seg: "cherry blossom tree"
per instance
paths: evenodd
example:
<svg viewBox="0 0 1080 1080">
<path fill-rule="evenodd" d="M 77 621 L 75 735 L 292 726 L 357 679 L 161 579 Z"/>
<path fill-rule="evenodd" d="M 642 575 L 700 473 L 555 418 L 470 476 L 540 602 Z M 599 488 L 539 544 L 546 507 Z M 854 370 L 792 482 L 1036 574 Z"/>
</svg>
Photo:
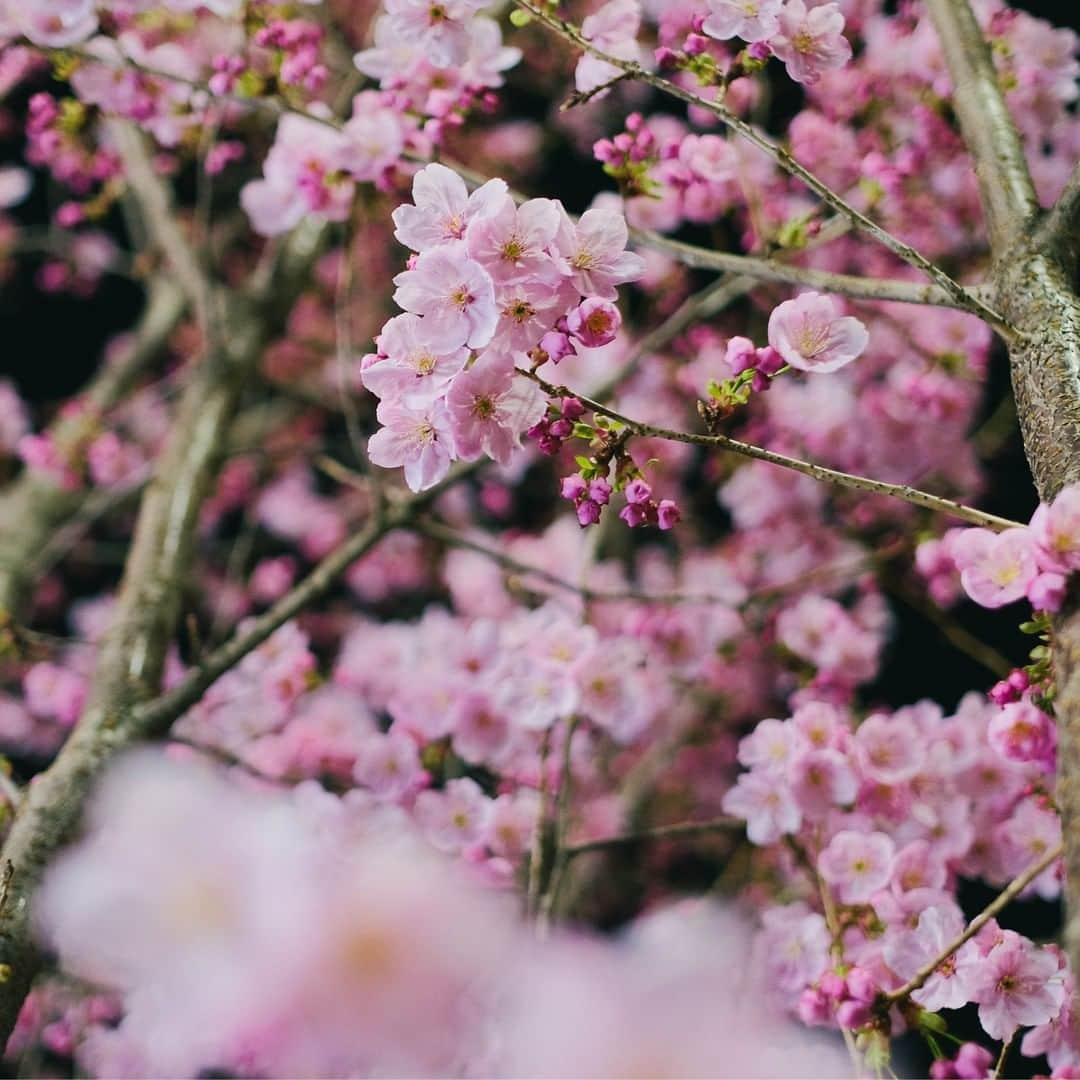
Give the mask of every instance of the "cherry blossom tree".
<svg viewBox="0 0 1080 1080">
<path fill-rule="evenodd" d="M 65 402 L 24 400 L 14 379 L 0 378 L 0 778 L 0 1025 L 12 1066 L 29 1075 L 192 1075 L 833 1076 L 891 1069 L 901 1035 L 914 1034 L 937 1078 L 1080 1071 L 1073 974 L 1080 963 L 1080 538 L 1080 39 L 1002 0 L 511 0 L 0 0 L 0 89 L 19 160 L 0 170 L 0 272 L 92 306 L 109 277 L 135 282 L 143 311 L 104 348 L 86 385 Z M 881 702 L 896 603 L 914 608 L 984 674 L 958 702 Z M 1018 427 L 1036 491 L 1029 522 L 1001 514 L 993 451 Z M 962 599 L 1003 614 L 1036 644 L 1019 668 L 965 626 Z M 1014 903 L 1064 898 L 1061 939 L 1013 930 Z M 982 910 L 963 905 L 965 881 L 994 889 Z M 1000 360 L 1013 390 L 990 403 Z M 685 859 L 709 872 L 689 891 Z"/>
</svg>

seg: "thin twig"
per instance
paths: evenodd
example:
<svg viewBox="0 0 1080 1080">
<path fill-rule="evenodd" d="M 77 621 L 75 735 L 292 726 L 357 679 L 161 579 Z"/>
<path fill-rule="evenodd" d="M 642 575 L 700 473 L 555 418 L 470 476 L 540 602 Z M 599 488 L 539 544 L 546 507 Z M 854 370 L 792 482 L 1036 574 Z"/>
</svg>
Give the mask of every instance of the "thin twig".
<svg viewBox="0 0 1080 1080">
<path fill-rule="evenodd" d="M 982 204 L 995 254 L 1021 235 L 1038 210 L 1038 202 L 1021 141 L 1002 92 L 989 48 L 968 0 L 926 0 L 926 7 L 934 23 L 954 88 L 952 102 L 978 179 Z"/>
<path fill-rule="evenodd" d="M 885 247 L 903 261 L 921 271 L 955 300 L 958 306 L 975 314 L 993 326 L 1008 340 L 1016 333 L 1005 319 L 981 300 L 970 295 L 962 286 L 910 245 L 894 236 L 849 203 L 794 158 L 787 149 L 774 142 L 717 101 L 705 98 L 645 69 L 636 61 L 618 57 L 598 48 L 571 23 L 537 6 L 530 0 L 513 0 L 516 4 L 572 44 L 646 84 L 690 105 L 706 110 L 766 154 L 784 170 L 801 181 L 825 203 Z"/>
<path fill-rule="evenodd" d="M 552 397 L 576 396 L 586 408 L 621 424 L 635 436 L 657 438 L 689 444 L 719 448 L 750 458 L 771 463 L 823 482 L 868 493 L 893 497 L 917 506 L 996 530 L 1020 527 L 1020 523 L 975 509 L 946 498 L 933 495 L 908 485 L 890 483 L 832 469 L 772 451 L 719 434 L 700 434 L 663 428 L 637 421 L 623 415 L 596 401 L 568 389 L 550 384 L 535 372 L 519 367 L 516 372 L 536 382 Z"/>
<path fill-rule="evenodd" d="M 653 842 L 718 833 L 728 833 L 740 830 L 746 825 L 740 818 L 721 817 L 699 822 L 686 822 L 650 828 L 619 835 L 591 840 L 568 846 L 564 850 L 568 858 L 574 858 L 587 853 L 646 842 Z"/>
<path fill-rule="evenodd" d="M 1063 851 L 1063 843 L 1059 843 L 1029 868 L 1011 882 L 980 914 L 976 916 L 962 933 L 945 947 L 939 955 L 918 969 L 912 977 L 900 987 L 884 995 L 885 1000 L 891 1004 L 906 998 L 923 986 L 936 970 L 1013 900 L 1061 856 Z"/>
</svg>

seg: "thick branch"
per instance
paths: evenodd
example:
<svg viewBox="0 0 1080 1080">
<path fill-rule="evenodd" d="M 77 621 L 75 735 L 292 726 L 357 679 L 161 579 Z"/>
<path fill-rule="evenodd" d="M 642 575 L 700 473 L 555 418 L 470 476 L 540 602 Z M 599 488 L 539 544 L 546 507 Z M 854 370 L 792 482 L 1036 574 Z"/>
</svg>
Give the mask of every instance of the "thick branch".
<svg viewBox="0 0 1080 1080">
<path fill-rule="evenodd" d="M 266 280 L 253 291 L 230 298 L 230 341 L 196 369 L 181 401 L 175 421 L 142 502 L 111 625 L 102 645 L 86 709 L 54 763 L 30 785 L 3 848 L 0 902 L 0 1035 L 9 1036 L 39 963 L 31 936 L 31 899 L 49 860 L 74 832 L 86 797 L 99 773 L 116 752 L 131 744 L 141 732 L 131 721 L 133 706 L 156 693 L 166 653 L 178 618 L 201 506 L 215 475 L 240 394 L 271 334 L 275 333 L 319 251 L 326 227 L 308 223 L 300 228 Z"/>
<path fill-rule="evenodd" d="M 1039 237 L 1048 249 L 1055 251 L 1063 263 L 1075 270 L 1080 259 L 1080 163 L 1078 163 L 1056 203 L 1039 228 Z"/>
<path fill-rule="evenodd" d="M 1020 139 L 1002 93 L 989 49 L 968 0 L 926 0 L 926 6 L 933 20 L 954 88 L 953 103 L 965 141 L 974 163 L 993 250 L 996 256 L 1021 235 L 1038 211 L 1038 202 Z"/>
<path fill-rule="evenodd" d="M 557 387 L 547 382 L 534 372 L 518 367 L 517 373 L 536 382 L 551 396 L 563 397 L 573 394 L 587 408 L 621 424 L 635 436 L 660 438 L 667 440 L 722 449 L 747 457 L 768 462 L 823 482 L 871 494 L 890 496 L 924 508 L 981 526 L 998 530 L 1019 527 L 1019 523 L 923 491 L 908 485 L 896 484 L 844 472 L 785 455 L 720 434 L 700 434 L 663 428 L 634 420 L 565 387 Z"/>
<path fill-rule="evenodd" d="M 773 258 L 765 258 L 715 251 L 672 239 L 652 231 L 634 228 L 630 230 L 631 238 L 638 244 L 661 252 L 691 267 L 735 273 L 761 281 L 779 282 L 806 287 L 858 299 L 891 301 L 909 304 L 939 306 L 980 314 L 979 308 L 982 302 L 977 296 L 961 289 L 961 294 L 943 289 L 940 285 L 895 279 L 877 279 L 792 265 Z"/>
<path fill-rule="evenodd" d="M 199 315 L 200 325 L 205 328 L 210 298 L 210 286 L 197 255 L 178 224 L 175 210 L 168 190 L 156 172 L 140 131 L 128 121 L 113 119 L 106 122 L 107 132 L 123 163 L 125 179 L 137 195 L 137 202 L 151 236 L 164 255 L 177 282 Z"/>
<path fill-rule="evenodd" d="M 37 558 L 57 529 L 81 507 L 87 494 L 83 491 L 69 491 L 38 470 L 26 469 L 0 498 L 0 609 L 16 616 Z M 182 292 L 166 278 L 158 277 L 151 283 L 145 309 L 127 348 L 114 362 L 105 364 L 81 398 L 86 404 L 76 415 L 59 418 L 47 431 L 63 459 L 75 458 L 102 418 L 128 390 L 140 371 L 161 351 L 187 306 Z"/>
</svg>

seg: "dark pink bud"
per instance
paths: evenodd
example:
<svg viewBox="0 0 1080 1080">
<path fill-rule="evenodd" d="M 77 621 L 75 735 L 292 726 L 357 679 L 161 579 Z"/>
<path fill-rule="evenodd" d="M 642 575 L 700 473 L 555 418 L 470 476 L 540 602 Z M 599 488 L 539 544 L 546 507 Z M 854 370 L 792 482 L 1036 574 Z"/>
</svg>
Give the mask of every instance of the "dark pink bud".
<svg viewBox="0 0 1080 1080">
<path fill-rule="evenodd" d="M 807 989 L 800 995 L 796 1009 L 799 1019 L 808 1026 L 822 1026 L 828 1024 L 830 1017 L 830 1006 L 828 1001 L 819 991 L 812 989 Z"/>
<path fill-rule="evenodd" d="M 867 1025 L 871 1018 L 871 1011 L 867 1003 L 851 1000 L 841 1002 L 836 1011 L 836 1018 L 839 1025 L 849 1030 L 856 1030 Z"/>
<path fill-rule="evenodd" d="M 552 422 L 549 429 L 551 436 L 561 439 L 566 439 L 573 433 L 573 425 L 569 420 L 561 418 Z"/>
<path fill-rule="evenodd" d="M 601 508 L 598 504 L 587 498 L 586 498 L 577 503 L 577 517 L 580 525 L 584 527 L 598 523 L 601 512 Z"/>
<path fill-rule="evenodd" d="M 598 478 L 589 483 L 588 490 L 588 494 L 589 498 L 601 506 L 605 505 L 609 502 L 612 490 L 610 485 L 606 479 Z"/>
<path fill-rule="evenodd" d="M 665 499 L 658 504 L 656 513 L 657 519 L 657 524 L 660 529 L 666 531 L 674 527 L 681 519 L 681 512 L 674 501 Z"/>
<path fill-rule="evenodd" d="M 879 991 L 875 981 L 869 971 L 865 968 L 856 966 L 846 976 L 845 985 L 848 995 L 855 1000 L 868 1004 L 874 1001 Z"/>
<path fill-rule="evenodd" d="M 705 52 L 708 48 L 709 42 L 707 38 L 699 34 L 691 34 L 687 36 L 684 45 L 684 49 L 688 56 L 698 56 Z"/>
<path fill-rule="evenodd" d="M 777 351 L 770 346 L 766 346 L 757 350 L 755 366 L 765 375 L 772 376 L 779 372 L 785 366 L 785 361 Z"/>
<path fill-rule="evenodd" d="M 646 503 L 651 499 L 652 495 L 651 487 L 645 481 L 639 477 L 632 480 L 627 484 L 624 493 L 628 503 L 636 505 Z"/>
<path fill-rule="evenodd" d="M 766 61 L 771 54 L 771 49 L 767 41 L 763 41 L 751 43 L 747 49 L 747 54 L 749 58 L 755 61 Z"/>
<path fill-rule="evenodd" d="M 975 1043 L 969 1042 L 962 1045 L 955 1058 L 955 1076 L 963 1080 L 978 1080 L 987 1076 L 994 1059 L 990 1051 Z"/>
<path fill-rule="evenodd" d="M 562 479 L 560 489 L 561 496 L 566 499 L 575 501 L 584 496 L 587 489 L 586 481 L 578 474 L 573 474 Z"/>
<path fill-rule="evenodd" d="M 734 336 L 728 342 L 725 353 L 725 361 L 731 370 L 733 374 L 737 375 L 748 369 L 757 367 L 758 359 L 757 350 L 749 339 L 741 336 Z"/>
<path fill-rule="evenodd" d="M 628 503 L 619 513 L 620 519 L 624 521 L 629 527 L 634 528 L 646 524 L 649 519 L 649 508 L 648 504 L 635 503 Z"/>
<path fill-rule="evenodd" d="M 819 980 L 819 991 L 828 1001 L 837 1002 L 845 996 L 845 979 L 836 972 L 828 972 Z"/>
<path fill-rule="evenodd" d="M 680 54 L 665 45 L 654 50 L 654 57 L 658 67 L 662 70 L 670 70 L 679 66 L 680 62 Z"/>
<path fill-rule="evenodd" d="M 564 417 L 572 421 L 576 421 L 586 414 L 586 410 L 582 403 L 576 397 L 564 397 L 561 402 L 561 410 Z"/>
</svg>

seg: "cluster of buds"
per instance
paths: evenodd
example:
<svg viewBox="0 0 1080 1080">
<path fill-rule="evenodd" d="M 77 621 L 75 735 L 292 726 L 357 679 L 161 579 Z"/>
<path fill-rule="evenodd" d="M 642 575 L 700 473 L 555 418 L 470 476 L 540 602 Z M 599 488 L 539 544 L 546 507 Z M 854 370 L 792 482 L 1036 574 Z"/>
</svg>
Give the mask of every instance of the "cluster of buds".
<svg viewBox="0 0 1080 1080">
<path fill-rule="evenodd" d="M 1020 700 L 1031 685 L 1028 673 L 1023 669 L 1014 669 L 1007 678 L 998 682 L 990 689 L 988 696 L 993 703 L 1003 706 Z"/>
<path fill-rule="evenodd" d="M 680 49 L 664 46 L 655 49 L 654 55 L 658 68 L 662 71 L 687 71 L 694 75 L 702 86 L 718 86 L 725 88 L 734 80 L 754 73 L 762 68 L 773 53 L 767 41 L 761 40 L 747 44 L 731 63 L 723 67 L 717 59 L 718 43 L 705 34 L 706 15 L 698 13 L 692 21 L 691 28 Z"/>
<path fill-rule="evenodd" d="M 651 486 L 638 476 L 627 484 L 624 491 L 627 502 L 618 515 L 630 528 L 646 525 L 654 525 L 665 531 L 674 527 L 681 518 L 681 513 L 676 503 L 671 499 L 654 500 Z"/>
<path fill-rule="evenodd" d="M 279 65 L 277 77 L 280 84 L 301 87 L 311 93 L 316 93 L 325 85 L 330 73 L 321 61 L 320 50 L 325 31 L 319 24 L 303 19 L 288 20 L 274 20 L 255 34 L 254 41 L 257 46 L 276 51 L 279 55 Z"/>
<path fill-rule="evenodd" d="M 573 474 L 562 479 L 561 492 L 562 497 L 574 502 L 579 523 L 583 527 L 598 524 L 602 508 L 609 503 L 612 492 L 611 484 L 601 476 L 587 481 L 581 474 Z"/>
<path fill-rule="evenodd" d="M 853 1031 L 865 1027 L 873 1018 L 875 1004 L 879 996 L 878 986 L 867 968 L 855 966 L 845 976 L 834 971 L 826 973 L 815 987 L 806 989 L 799 998 L 797 1012 L 801 1020 L 809 1026 L 824 1026 L 834 1023 L 842 1028 Z"/>
<path fill-rule="evenodd" d="M 593 156 L 603 164 L 604 172 L 617 182 L 624 197 L 648 195 L 658 186 L 649 176 L 649 168 L 657 162 L 661 156 L 655 135 L 646 125 L 642 114 L 634 112 L 627 117 L 624 131 L 611 138 L 602 138 L 593 144 Z"/>
<path fill-rule="evenodd" d="M 737 409 L 747 404 L 752 393 L 769 390 L 772 378 L 786 370 L 787 366 L 782 356 L 772 346 L 756 347 L 748 338 L 737 336 L 729 340 L 725 355 L 725 361 L 734 374 L 734 378 L 721 382 L 711 381 L 708 387 L 709 401 L 699 403 L 699 411 L 710 428 L 720 420 L 730 415 Z"/>
<path fill-rule="evenodd" d="M 527 431 L 528 436 L 536 441 L 541 452 L 552 457 L 559 452 L 564 441 L 574 435 L 575 423 L 584 415 L 586 410 L 580 401 L 574 397 L 563 397 L 558 407 L 551 405 L 547 414 Z"/>
</svg>

